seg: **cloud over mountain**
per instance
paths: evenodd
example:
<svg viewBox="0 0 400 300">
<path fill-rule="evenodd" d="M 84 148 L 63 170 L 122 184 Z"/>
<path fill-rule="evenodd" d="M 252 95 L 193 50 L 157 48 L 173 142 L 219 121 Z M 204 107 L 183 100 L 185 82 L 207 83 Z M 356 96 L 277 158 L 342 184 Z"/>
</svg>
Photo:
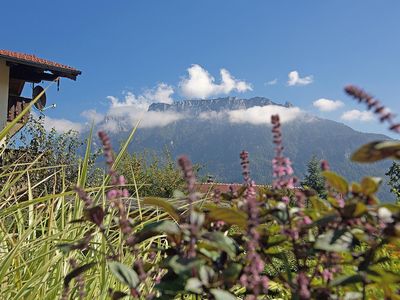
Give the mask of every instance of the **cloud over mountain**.
<svg viewBox="0 0 400 300">
<path fill-rule="evenodd" d="M 86 110 L 81 113 L 81 116 L 84 118 L 91 124 L 97 125 L 98 124 L 102 121 L 104 120 L 104 115 L 98 112 L 94 109 L 88 109 L 90 110 Z"/>
<path fill-rule="evenodd" d="M 275 114 L 279 114 L 282 123 L 288 122 L 300 117 L 304 115 L 304 112 L 300 108 L 296 107 L 286 107 L 274 105 L 267 106 L 259 106 L 251 107 L 247 109 L 228 111 L 229 119 L 230 123 L 247 123 L 255 125 L 264 124 L 270 124 L 271 120 L 271 116 Z"/>
<path fill-rule="evenodd" d="M 374 120 L 374 114 L 369 111 L 362 111 L 355 109 L 353 110 L 348 111 L 344 112 L 341 116 L 341 119 L 345 121 L 357 121 L 368 122 Z"/>
<path fill-rule="evenodd" d="M 105 117 L 105 121 L 102 125 L 104 129 L 114 132 L 121 130 L 124 128 L 131 128 L 140 122 L 139 126 L 144 128 L 155 127 L 161 127 L 183 118 L 183 115 L 175 112 L 160 112 L 148 111 L 149 106 L 153 103 L 161 103 L 170 104 L 173 102 L 172 95 L 174 93 L 174 89 L 170 86 L 164 83 L 161 83 L 153 89 L 146 90 L 143 94 L 137 96 L 130 92 L 126 93 L 123 99 L 120 99 L 114 96 L 108 96 L 107 98 L 110 102 L 110 107 Z"/>
<path fill-rule="evenodd" d="M 245 123 L 255 125 L 269 125 L 271 121 L 271 116 L 275 114 L 279 114 L 281 119 L 283 123 L 292 121 L 298 118 L 305 116 L 305 112 L 297 107 L 290 107 L 274 104 L 269 104 L 271 105 L 259 106 L 257 105 L 245 108 L 237 109 L 227 109 L 220 111 L 210 110 L 201 112 L 197 115 L 195 117 L 201 120 L 210 121 L 225 121 L 234 124 L 243 124 Z M 213 101 L 230 101 L 228 100 L 210 100 Z M 243 100 L 246 101 L 252 101 L 251 100 Z"/>
</svg>

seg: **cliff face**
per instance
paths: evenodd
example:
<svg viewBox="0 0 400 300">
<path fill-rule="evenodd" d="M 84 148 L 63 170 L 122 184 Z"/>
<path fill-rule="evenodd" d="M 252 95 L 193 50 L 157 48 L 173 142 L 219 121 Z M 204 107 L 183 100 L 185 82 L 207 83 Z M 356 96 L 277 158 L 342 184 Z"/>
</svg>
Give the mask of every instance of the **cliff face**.
<svg viewBox="0 0 400 300">
<path fill-rule="evenodd" d="M 172 104 L 158 103 L 154 103 L 149 106 L 149 111 L 163 111 L 186 112 L 196 115 L 200 114 L 201 112 L 212 111 L 221 112 L 219 111 L 231 110 L 246 109 L 251 107 L 260 106 L 274 105 L 287 107 L 291 107 L 291 103 L 286 103 L 283 105 L 274 102 L 267 98 L 261 97 L 256 97 L 248 99 L 242 99 L 234 97 L 225 97 L 227 98 L 222 98 L 207 100 L 188 100 L 178 101 Z"/>
</svg>

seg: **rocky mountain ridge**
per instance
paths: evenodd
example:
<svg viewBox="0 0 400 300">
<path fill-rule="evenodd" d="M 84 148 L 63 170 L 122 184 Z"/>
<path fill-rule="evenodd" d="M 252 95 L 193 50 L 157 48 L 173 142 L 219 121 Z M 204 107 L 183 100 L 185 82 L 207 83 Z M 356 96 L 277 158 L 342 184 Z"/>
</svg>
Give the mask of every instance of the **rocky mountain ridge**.
<svg viewBox="0 0 400 300">
<path fill-rule="evenodd" d="M 151 111 L 156 111 L 163 112 L 167 111 L 180 112 L 188 112 L 196 115 L 202 112 L 212 111 L 219 112 L 227 110 L 233 110 L 246 109 L 257 106 L 263 106 L 272 105 L 286 107 L 292 107 L 293 105 L 288 102 L 282 105 L 275 102 L 267 98 L 263 97 L 254 97 L 249 99 L 245 99 L 234 97 L 224 97 L 226 98 L 221 98 L 205 100 L 188 100 L 176 101 L 172 104 L 160 103 L 155 103 L 151 104 L 148 110 Z"/>
</svg>

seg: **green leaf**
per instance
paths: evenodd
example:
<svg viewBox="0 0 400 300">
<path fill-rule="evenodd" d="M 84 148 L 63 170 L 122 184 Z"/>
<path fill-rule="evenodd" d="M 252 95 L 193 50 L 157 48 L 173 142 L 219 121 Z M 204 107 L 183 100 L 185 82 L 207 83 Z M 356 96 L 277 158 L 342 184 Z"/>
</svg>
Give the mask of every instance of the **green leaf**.
<svg viewBox="0 0 400 300">
<path fill-rule="evenodd" d="M 223 272 L 223 278 L 225 281 L 234 282 L 239 276 L 242 269 L 242 265 L 237 263 L 231 263 Z"/>
<path fill-rule="evenodd" d="M 155 288 L 161 293 L 160 297 L 157 297 L 157 299 L 174 299 L 177 294 L 184 291 L 185 287 L 186 276 L 178 276 L 173 272 L 170 270 L 168 270 L 168 273 L 162 278 L 161 282 L 155 285 Z"/>
<path fill-rule="evenodd" d="M 323 171 L 322 174 L 325 178 L 329 185 L 339 192 L 343 194 L 347 194 L 348 190 L 348 184 L 346 180 L 341 176 L 331 171 Z"/>
<path fill-rule="evenodd" d="M 285 242 L 288 241 L 288 237 L 283 235 L 274 235 L 269 237 L 268 240 L 266 247 L 269 248 L 274 247 L 280 245 Z"/>
<path fill-rule="evenodd" d="M 362 299 L 362 293 L 358 292 L 350 291 L 351 292 L 346 292 L 344 296 L 343 300 L 358 300 Z"/>
<path fill-rule="evenodd" d="M 242 228 L 243 229 L 247 228 L 247 217 L 245 213 L 241 211 L 239 211 L 235 209 L 226 207 L 226 208 L 214 206 L 208 206 L 206 207 L 209 211 L 208 217 L 213 220 L 219 221 L 223 221 L 228 224 L 231 225 L 236 225 Z"/>
<path fill-rule="evenodd" d="M 203 225 L 205 220 L 205 216 L 204 213 L 195 210 L 194 209 L 190 215 L 190 224 L 191 224 L 197 227 L 197 228 L 201 228 Z"/>
<path fill-rule="evenodd" d="M 68 274 L 66 276 L 64 280 L 64 286 L 68 286 L 71 280 L 76 277 L 80 275 L 82 273 L 88 270 L 94 266 L 96 264 L 93 262 L 91 263 L 89 263 L 76 268 Z"/>
<path fill-rule="evenodd" d="M 358 202 L 357 203 L 355 206 L 354 212 L 353 213 L 353 217 L 359 217 L 364 214 L 368 211 L 367 207 L 364 203 Z"/>
<path fill-rule="evenodd" d="M 382 181 L 382 179 L 378 177 L 364 177 L 361 182 L 361 189 L 363 194 L 368 196 L 377 192 L 380 185 Z"/>
<path fill-rule="evenodd" d="M 215 273 L 214 269 L 206 265 L 202 266 L 201 265 L 199 272 L 199 277 L 204 286 L 208 286 L 210 282 L 215 275 Z"/>
<path fill-rule="evenodd" d="M 216 248 L 226 252 L 233 259 L 236 255 L 236 248 L 234 240 L 227 236 L 226 236 L 221 232 L 211 232 L 204 234 L 204 238 Z"/>
<path fill-rule="evenodd" d="M 169 257 L 164 261 L 162 265 L 171 269 L 175 274 L 180 275 L 187 275 L 192 274 L 193 270 L 198 270 L 205 263 L 204 260 L 199 259 L 179 257 L 178 255 L 173 255 L 175 256 Z"/>
<path fill-rule="evenodd" d="M 92 126 L 90 130 L 89 135 L 86 141 L 87 141 L 84 159 L 82 163 L 82 164 L 79 181 L 79 188 L 80 186 L 83 190 L 84 189 L 86 184 L 88 173 L 89 165 L 89 161 L 91 153 L 92 134 L 93 132 L 93 123 Z"/>
<path fill-rule="evenodd" d="M 212 289 L 211 288 L 210 293 L 214 296 L 215 300 L 234 300 L 238 299 L 236 296 L 229 292 L 225 290 L 219 289 Z"/>
<path fill-rule="evenodd" d="M 188 279 L 185 286 L 185 290 L 196 294 L 200 294 L 203 292 L 202 283 L 198 278 L 193 277 Z"/>
<path fill-rule="evenodd" d="M 315 221 L 309 226 L 310 228 L 316 226 L 324 226 L 334 221 L 338 218 L 338 216 L 334 214 L 330 215 L 327 215 Z"/>
<path fill-rule="evenodd" d="M 360 193 L 362 192 L 361 185 L 359 183 L 353 182 L 352 181 L 351 187 L 351 191 L 356 194 Z"/>
<path fill-rule="evenodd" d="M 148 224 L 143 228 L 141 232 L 149 231 L 158 232 L 156 233 L 176 234 L 180 234 L 180 229 L 178 225 L 174 222 L 169 220 L 161 220 L 163 221 L 159 221 Z"/>
<path fill-rule="evenodd" d="M 110 261 L 112 262 L 108 262 L 108 267 L 109 265 L 110 270 L 118 280 L 131 288 L 136 288 L 137 286 L 140 282 L 139 278 L 136 272 L 131 268 L 119 262 L 115 261 Z"/>
<path fill-rule="evenodd" d="M 385 270 L 382 266 L 383 265 L 373 265 L 372 267 L 371 265 L 367 271 L 367 278 L 372 281 L 378 283 L 395 284 L 399 284 L 400 282 L 400 274 Z"/>
<path fill-rule="evenodd" d="M 146 197 L 143 202 L 145 205 L 149 205 L 156 206 L 161 208 L 171 216 L 175 221 L 179 222 L 180 218 L 180 217 L 177 210 L 165 199 L 157 197 Z"/>
<path fill-rule="evenodd" d="M 109 291 L 109 295 L 112 300 L 118 300 L 123 298 L 129 295 L 125 293 L 120 291 L 115 291 L 110 288 L 109 287 L 108 293 Z"/>
<path fill-rule="evenodd" d="M 179 227 L 174 221 L 168 220 L 162 220 L 145 225 L 143 229 L 136 234 L 135 239 L 136 243 L 139 243 L 147 239 L 160 234 L 173 235 L 179 235 L 181 232 Z"/>
<path fill-rule="evenodd" d="M 311 200 L 312 208 L 319 214 L 323 213 L 324 212 L 329 211 L 329 207 L 327 206 L 326 201 L 323 200 L 318 197 L 314 197 L 316 196 L 308 198 Z"/>
<path fill-rule="evenodd" d="M 174 189 L 172 198 L 179 199 L 185 199 L 186 197 L 185 193 L 179 190 L 175 190 Z"/>
<path fill-rule="evenodd" d="M 376 141 L 364 145 L 354 152 L 351 157 L 351 160 L 358 162 L 367 163 L 375 162 L 387 158 L 400 159 L 400 141 Z"/>
<path fill-rule="evenodd" d="M 335 231 L 331 230 L 324 234 L 319 236 L 315 243 L 314 248 L 316 249 L 335 252 L 344 252 L 348 251 L 351 244 L 353 238 L 350 232 L 338 230 Z"/>
<path fill-rule="evenodd" d="M 363 282 L 363 278 L 361 275 L 357 274 L 355 275 L 350 275 L 342 276 L 333 280 L 330 284 L 332 286 L 341 286 L 358 283 Z"/>
</svg>

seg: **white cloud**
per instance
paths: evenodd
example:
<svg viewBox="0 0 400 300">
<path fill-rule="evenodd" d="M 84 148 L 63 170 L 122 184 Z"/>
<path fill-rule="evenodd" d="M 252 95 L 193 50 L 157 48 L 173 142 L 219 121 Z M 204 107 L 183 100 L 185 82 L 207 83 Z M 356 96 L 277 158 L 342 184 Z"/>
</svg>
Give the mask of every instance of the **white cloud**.
<svg viewBox="0 0 400 300">
<path fill-rule="evenodd" d="M 310 84 L 313 82 L 313 76 L 311 75 L 303 77 L 300 77 L 298 71 L 291 71 L 288 75 L 288 80 L 287 84 L 290 86 L 302 86 Z"/>
<path fill-rule="evenodd" d="M 338 110 L 336 109 L 340 108 L 344 106 L 344 104 L 342 101 L 338 100 L 333 100 L 322 98 L 319 99 L 313 102 L 313 106 L 324 112 Z"/>
<path fill-rule="evenodd" d="M 276 85 L 278 83 L 278 79 L 276 78 L 274 79 L 269 81 L 264 84 L 266 85 Z"/>
<path fill-rule="evenodd" d="M 298 118 L 306 116 L 304 111 L 297 107 L 287 107 L 276 105 L 268 105 L 266 106 L 256 106 L 245 109 L 232 110 L 228 110 L 217 112 L 215 111 L 203 112 L 199 114 L 199 119 L 204 120 L 225 120 L 231 123 L 249 123 L 254 125 L 269 124 L 271 120 L 271 116 L 275 114 L 279 114 L 281 122 L 289 122 L 294 120 Z"/>
<path fill-rule="evenodd" d="M 221 81 L 219 84 L 215 83 L 215 78 L 209 74 L 210 73 L 199 65 L 195 64 L 187 69 L 188 73 L 188 77 L 181 80 L 179 84 L 182 94 L 186 97 L 190 99 L 204 99 L 212 96 L 224 94 L 228 94 L 235 91 L 240 93 L 253 90 L 250 84 L 244 81 L 238 80 L 231 75 L 228 70 L 224 69 L 220 69 Z"/>
<path fill-rule="evenodd" d="M 271 116 L 275 114 L 279 114 L 281 122 L 287 122 L 292 121 L 304 115 L 304 112 L 300 108 L 296 107 L 291 107 L 289 108 L 281 106 L 273 105 L 266 106 L 257 106 L 246 109 L 228 111 L 229 121 L 233 123 L 248 123 L 256 125 L 263 124 L 270 124 Z"/>
<path fill-rule="evenodd" d="M 215 111 L 208 111 L 206 112 L 201 112 L 199 115 L 199 119 L 204 120 L 213 120 L 222 119 L 228 116 L 226 111 L 219 112 Z"/>
<path fill-rule="evenodd" d="M 108 111 L 101 126 L 103 129 L 114 132 L 129 130 L 133 127 L 140 121 L 139 127 L 145 128 L 154 127 L 162 127 L 181 119 L 185 116 L 179 113 L 164 111 L 166 112 L 148 111 L 149 106 L 153 103 L 163 103 L 170 104 L 173 102 L 172 95 L 174 93 L 174 89 L 170 86 L 164 83 L 161 83 L 154 88 L 147 90 L 142 94 L 137 96 L 130 92 L 125 93 L 124 98 L 120 99 L 114 96 L 108 96 L 107 98 L 110 102 L 110 106 Z"/>
<path fill-rule="evenodd" d="M 341 119 L 347 121 L 359 121 L 368 122 L 374 120 L 374 118 L 373 113 L 372 113 L 369 111 L 360 111 L 356 109 L 348 111 L 347 111 L 342 114 Z"/>
<path fill-rule="evenodd" d="M 99 113 L 94 109 L 88 109 L 90 110 L 86 110 L 81 113 L 81 116 L 85 118 L 89 123 L 94 123 L 92 124 L 96 125 L 102 121 L 104 120 L 104 115 L 100 113 Z"/>
<path fill-rule="evenodd" d="M 64 133 L 69 131 L 70 130 L 81 132 L 83 129 L 83 125 L 80 123 L 75 122 L 65 119 L 61 118 L 61 119 L 52 118 L 48 116 L 44 116 L 44 127 L 49 130 L 53 128 L 58 132 L 60 133 Z"/>
<path fill-rule="evenodd" d="M 174 93 L 174 91 L 173 87 L 164 83 L 159 83 L 156 88 L 148 90 L 147 89 L 143 95 L 144 99 L 145 98 L 152 102 L 163 103 L 172 104 L 173 102 L 173 98 L 171 97 Z"/>
<path fill-rule="evenodd" d="M 121 101 L 117 98 L 113 96 L 108 96 L 107 98 L 111 103 L 111 108 L 120 107 L 134 106 L 141 110 L 147 110 L 151 103 L 157 102 L 170 104 L 173 102 L 172 95 L 174 91 L 173 87 L 168 85 L 164 83 L 159 83 L 155 88 L 146 90 L 143 94 L 137 96 L 130 92 L 125 93 L 125 98 Z"/>
</svg>

